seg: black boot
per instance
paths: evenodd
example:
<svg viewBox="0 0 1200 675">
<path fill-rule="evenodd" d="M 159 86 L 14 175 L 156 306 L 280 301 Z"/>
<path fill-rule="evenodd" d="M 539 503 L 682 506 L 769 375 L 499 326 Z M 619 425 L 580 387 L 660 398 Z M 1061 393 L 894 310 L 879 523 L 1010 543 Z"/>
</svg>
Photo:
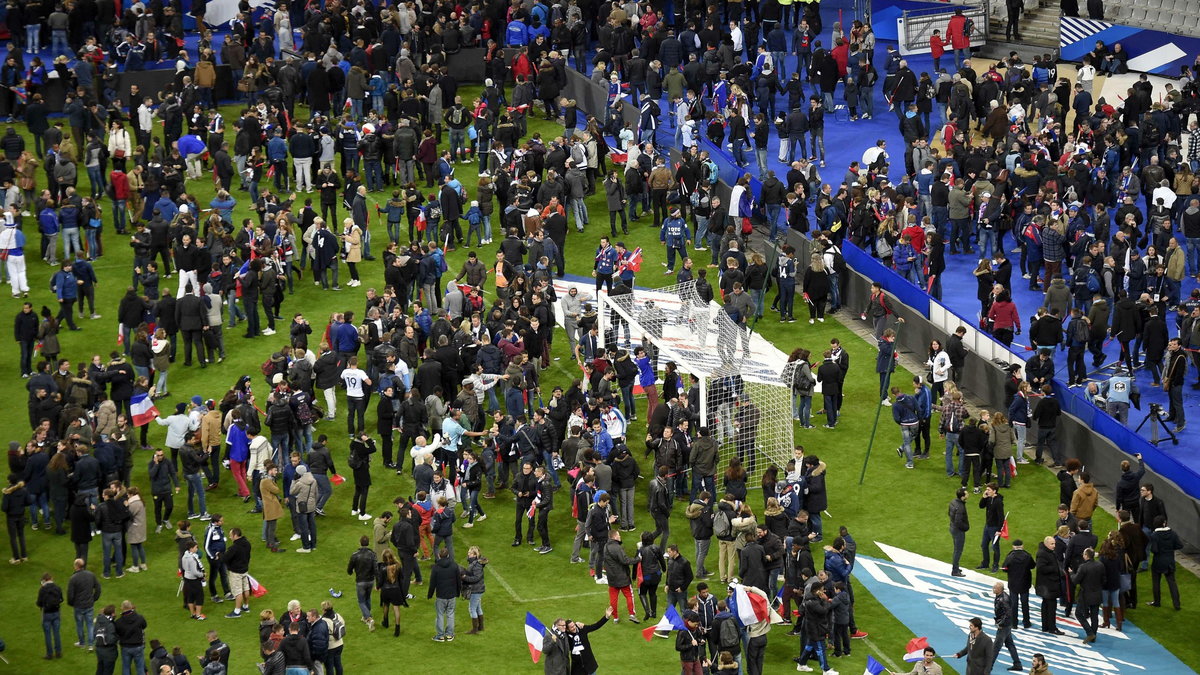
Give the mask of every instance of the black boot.
<svg viewBox="0 0 1200 675">
<path fill-rule="evenodd" d="M 399 637 L 400 633 L 400 626 L 397 622 L 397 624 L 394 628 L 394 637 Z"/>
</svg>

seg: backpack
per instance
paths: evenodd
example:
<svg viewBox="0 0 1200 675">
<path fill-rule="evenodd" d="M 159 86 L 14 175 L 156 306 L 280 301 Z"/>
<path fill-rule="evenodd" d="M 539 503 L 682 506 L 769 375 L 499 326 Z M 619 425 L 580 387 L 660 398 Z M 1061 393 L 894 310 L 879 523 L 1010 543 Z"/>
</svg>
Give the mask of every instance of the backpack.
<svg viewBox="0 0 1200 675">
<path fill-rule="evenodd" d="M 275 372 L 275 368 L 274 363 L 269 357 L 260 367 L 261 372 L 265 377 L 269 379 L 273 376 Z"/>
<path fill-rule="evenodd" d="M 361 455 L 357 452 L 351 451 L 347 458 L 347 465 L 353 470 L 362 468 L 366 465 Z"/>
<path fill-rule="evenodd" d="M 332 625 L 330 632 L 331 638 L 337 640 L 344 639 L 346 632 L 346 625 L 340 614 L 335 614 L 331 621 Z"/>
<path fill-rule="evenodd" d="M 718 646 L 723 650 L 728 650 L 740 644 L 740 634 L 732 618 L 722 621 L 718 631 Z"/>
<path fill-rule="evenodd" d="M 1081 344 L 1088 342 L 1090 337 L 1090 332 L 1087 323 L 1082 319 L 1073 319 L 1069 327 L 1070 337 L 1073 342 Z"/>
<path fill-rule="evenodd" d="M 1086 288 L 1089 293 L 1095 293 L 1100 291 L 1101 286 L 1099 278 L 1094 271 L 1089 271 L 1086 280 Z"/>
<path fill-rule="evenodd" d="M 885 238 L 882 237 L 876 240 L 875 246 L 878 257 L 882 259 L 893 255 L 893 248 Z"/>
<path fill-rule="evenodd" d="M 463 113 L 466 111 L 461 107 L 453 107 L 449 114 L 449 120 L 452 125 L 461 125 L 463 121 Z"/>
<path fill-rule="evenodd" d="M 448 270 L 448 266 L 446 262 L 443 254 L 439 251 L 434 251 L 433 255 L 438 266 L 438 270 L 442 273 L 446 273 Z"/>
<path fill-rule="evenodd" d="M 305 400 L 302 399 L 296 402 L 296 416 L 301 425 L 306 426 L 312 425 L 319 421 L 320 417 L 311 405 Z"/>
<path fill-rule="evenodd" d="M 714 516 L 713 525 L 714 535 L 720 539 L 730 537 L 733 529 L 731 519 L 727 511 L 718 508 Z"/>
<path fill-rule="evenodd" d="M 430 220 L 439 220 L 442 216 L 442 210 L 439 202 L 435 201 L 430 203 L 428 209 L 427 218 Z"/>
</svg>

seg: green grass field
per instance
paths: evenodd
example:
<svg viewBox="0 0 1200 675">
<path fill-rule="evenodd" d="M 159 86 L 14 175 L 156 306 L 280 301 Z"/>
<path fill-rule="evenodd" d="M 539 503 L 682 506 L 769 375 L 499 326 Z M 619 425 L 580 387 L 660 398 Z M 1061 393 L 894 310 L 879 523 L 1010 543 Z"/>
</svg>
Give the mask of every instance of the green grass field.
<svg viewBox="0 0 1200 675">
<path fill-rule="evenodd" d="M 533 672 L 524 638 L 523 618 L 529 610 L 547 623 L 558 615 L 593 622 L 603 615 L 608 595 L 586 575 L 586 565 L 568 565 L 574 522 L 564 498 L 550 519 L 555 552 L 541 557 L 525 547 L 511 548 L 514 505 L 505 493 L 483 503 L 489 520 L 455 534 L 457 552 L 478 544 L 489 561 L 485 599 L 486 631 L 478 636 L 463 635 L 470 625 L 465 601 L 458 604 L 458 639 L 450 644 L 433 644 L 433 605 L 422 598 L 426 586 L 413 587 L 418 599 L 404 613 L 400 638 L 382 630 L 370 635 L 357 620 L 353 581 L 345 572 L 347 560 L 370 525 L 348 516 L 349 484 L 336 489 L 326 517 L 318 521 L 320 547 L 313 555 L 270 555 L 258 542 L 260 516 L 247 514 L 226 474 L 219 489 L 209 494 L 209 511 L 226 514 L 226 527 L 242 527 L 255 545 L 251 571 L 271 592 L 252 604 L 252 617 L 268 606 L 281 614 L 290 598 L 313 608 L 335 588 L 345 594 L 334 606 L 349 620 L 343 663 L 350 672 L 380 672 L 402 654 L 436 655 L 438 666 L 471 668 L 480 672 Z M 840 337 L 852 356 L 846 404 L 838 430 L 798 430 L 797 441 L 828 463 L 829 513 L 826 530 L 848 525 L 864 555 L 881 556 L 876 540 L 948 561 L 952 548 L 946 532 L 946 506 L 957 484 L 944 476 L 938 455 L 909 472 L 891 455 L 900 435 L 885 411 L 863 486 L 857 483 L 876 409 L 873 348 L 836 322 L 778 324 L 769 313 L 758 329 L 785 352 L 802 345 L 818 354 L 832 337 Z M 223 619 L 227 605 L 207 605 L 208 622 L 191 621 L 176 595 L 175 544 L 166 531 L 148 541 L 149 571 L 104 583 L 101 605 L 131 599 L 150 622 L 146 637 L 182 647 L 196 669 L 207 631 L 216 628 L 233 649 L 233 673 L 248 673 L 257 656 L 257 618 Z M 63 632 L 65 659 L 43 666 L 39 614 L 34 604 L 40 575 L 49 570 L 64 588 L 71 569 L 72 547 L 67 537 L 30 531 L 28 564 L 0 569 L 0 631 L 13 672 L 81 672 L 92 669 L 93 655 L 72 647 L 75 623 L 64 605 Z M 238 330 L 225 332 L 229 359 L 206 370 L 173 365 L 170 386 L 173 396 L 157 404 L 163 412 L 194 394 L 217 398 L 243 373 L 259 379 L 259 364 L 287 341 L 285 319 L 278 335 L 245 341 Z M 84 331 L 62 333 L 62 355 L 74 362 L 115 349 L 115 309 L 128 281 L 131 251 L 107 224 L 108 254 L 97 262 L 99 321 L 83 320 Z M 678 670 L 678 657 L 668 640 L 642 641 L 639 627 L 622 621 L 591 636 L 603 673 L 668 673 Z M 1006 498 L 1013 535 L 1031 542 L 1052 531 L 1058 485 L 1049 471 L 1024 468 Z M 1139 609 L 1127 616 L 1193 668 L 1200 668 L 1200 652 L 1194 638 L 1198 582 L 1191 574 L 1181 575 L 1185 611 Z M 868 641 L 855 641 L 853 656 L 830 662 L 841 673 L 860 673 L 868 652 L 898 660 L 913 634 L 859 587 L 857 624 L 871 634 Z M 365 288 L 382 286 L 380 263 L 362 263 L 363 287 L 335 293 L 316 290 L 307 276 L 283 305 L 283 317 L 302 310 L 320 330 L 330 312 L 362 308 Z M 587 201 L 593 221 L 583 236 L 571 231 L 567 247 L 568 272 L 587 274 L 596 237 L 607 232 L 603 191 Z M 658 272 L 662 255 L 656 232 L 643 218 L 624 240 L 645 250 L 648 261 L 639 284 L 675 283 Z M 370 502 L 373 515 L 390 506 L 393 497 L 412 493 L 412 481 L 377 469 Z M 778 628 L 770 633 L 766 673 L 791 671 L 799 642 Z M 52 270 L 31 254 L 29 276 L 35 308 L 53 301 L 47 284 Z M 577 373 L 560 339 L 542 385 L 565 384 Z M 8 439 L 27 439 L 25 406 L 17 404 L 10 415 L 0 416 L 0 430 Z M 14 349 L 0 367 L 16 402 L 25 400 Z M 316 429 L 330 435 L 335 458 L 344 460 L 347 442 L 341 417 Z M 680 505 L 671 528 L 688 558 L 693 549 Z M 205 206 L 213 196 L 212 182 L 204 178 L 188 186 Z M 562 133 L 561 125 L 531 120 L 530 129 L 549 139 Z M 133 482 L 143 487 L 149 453 L 137 451 Z M 963 565 L 977 564 L 978 540 L 969 535 Z M 459 175 L 473 196 L 475 183 L 471 165 L 459 165 Z M 245 193 L 237 192 L 236 219 L 252 215 Z M 1109 514 L 1098 515 L 1096 531 L 1103 535 L 1115 524 Z M 97 537 L 91 548 L 91 569 L 99 573 L 100 543 Z M 448 256 L 452 271 L 465 259 L 464 249 Z M 151 444 L 162 444 L 165 432 L 156 426 L 150 432 Z M 375 230 L 375 249 L 382 250 L 385 233 Z M 186 514 L 184 500 L 176 500 L 175 518 Z M 760 494 L 755 491 L 749 500 L 761 514 Z M 292 535 L 286 520 L 280 526 L 280 539 Z M 227 122 L 237 118 L 236 108 L 224 108 Z M 20 301 L 8 299 L 9 312 L 17 313 Z M 636 422 L 631 437 L 644 432 L 644 422 Z M 962 644 L 934 645 L 950 653 Z M 709 553 L 709 569 L 716 570 L 715 550 Z M 25 231 L 36 232 L 36 223 L 28 217 Z M 1149 575 L 1142 575 L 1143 594 L 1148 594 Z M 638 525 L 651 525 L 639 512 Z"/>
</svg>

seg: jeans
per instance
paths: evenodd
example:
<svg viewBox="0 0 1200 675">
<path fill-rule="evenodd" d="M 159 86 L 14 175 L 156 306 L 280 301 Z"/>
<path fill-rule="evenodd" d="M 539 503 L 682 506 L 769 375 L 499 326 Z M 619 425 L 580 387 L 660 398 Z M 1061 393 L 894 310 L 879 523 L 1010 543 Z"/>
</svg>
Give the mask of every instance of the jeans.
<svg viewBox="0 0 1200 675">
<path fill-rule="evenodd" d="M 482 617 L 482 606 L 481 602 L 483 593 L 471 593 L 468 599 L 469 603 L 469 615 L 473 618 L 478 618 Z"/>
<path fill-rule="evenodd" d="M 621 527 L 628 529 L 634 527 L 634 498 L 635 488 L 620 488 L 618 495 L 619 506 L 618 511 L 619 518 L 618 523 Z"/>
<path fill-rule="evenodd" d="M 74 617 L 76 625 L 77 641 L 89 647 L 93 645 L 93 627 L 94 607 L 90 606 L 85 608 L 74 608 Z"/>
<path fill-rule="evenodd" d="M 103 575 L 107 578 L 110 574 L 110 562 L 115 564 L 117 577 L 123 575 L 124 553 L 122 549 L 122 541 L 123 533 L 119 532 L 102 532 L 102 539 L 103 567 Z"/>
<path fill-rule="evenodd" d="M 437 598 L 435 602 L 436 615 L 435 624 L 437 637 L 454 637 L 455 612 L 456 598 L 451 598 L 447 599 Z"/>
<path fill-rule="evenodd" d="M 146 671 L 145 654 L 145 644 L 130 646 L 121 646 L 122 675 L 141 675 Z"/>
<path fill-rule="evenodd" d="M 948 432 L 945 436 L 946 443 L 945 450 L 946 476 L 952 476 L 959 473 L 959 462 L 956 462 L 956 451 L 961 454 L 961 447 L 959 444 L 959 433 L 955 432 Z"/>
<path fill-rule="evenodd" d="M 52 30 L 51 39 L 51 54 L 56 55 L 68 55 L 72 53 L 68 42 L 66 30 Z"/>
<path fill-rule="evenodd" d="M 913 452 L 912 447 L 913 439 L 917 436 L 918 428 L 916 425 L 901 425 L 902 437 L 902 449 L 906 460 L 906 464 L 911 466 L 913 463 Z"/>
<path fill-rule="evenodd" d="M 314 513 L 297 513 L 295 515 L 295 520 L 301 539 L 301 547 L 310 550 L 316 548 L 316 525 Z"/>
<path fill-rule="evenodd" d="M 996 628 L 996 634 L 993 644 L 993 649 L 989 671 L 993 668 L 1001 649 L 1007 647 L 1013 666 L 1020 666 L 1020 660 L 1012 636 L 1012 626 L 1004 626 Z M 1015 625 L 1015 612 L 1009 620 Z"/>
<path fill-rule="evenodd" d="M 382 169 L 380 159 L 364 160 L 366 172 L 366 183 L 369 191 L 373 192 L 382 189 L 383 185 L 382 176 Z"/>
<path fill-rule="evenodd" d="M 205 479 L 203 473 L 185 474 L 185 479 L 188 485 L 188 514 L 202 514 L 207 513 L 205 486 Z M 200 511 L 193 510 L 193 498 L 198 493 Z"/>
<path fill-rule="evenodd" d="M 1200 275 L 1200 238 L 1186 238 L 1186 276 L 1195 276 Z"/>
<path fill-rule="evenodd" d="M 742 167 L 747 164 L 744 153 L 745 140 L 740 139 L 732 139 L 732 152 L 735 163 L 738 167 Z"/>
<path fill-rule="evenodd" d="M 980 249 L 980 257 L 986 259 L 991 259 L 995 250 L 997 241 L 995 229 L 980 226 L 978 230 L 978 242 Z"/>
<path fill-rule="evenodd" d="M 63 243 L 63 260 L 72 260 L 75 251 L 81 251 L 82 249 L 78 227 L 63 228 L 61 235 Z"/>
<path fill-rule="evenodd" d="M 806 427 L 810 426 L 811 418 L 811 411 L 812 399 L 811 395 L 807 396 L 801 395 L 795 395 L 793 402 L 793 415 L 796 420 L 800 421 L 802 426 Z"/>
<path fill-rule="evenodd" d="M 332 496 L 332 485 L 327 474 L 321 473 L 314 473 L 313 475 L 317 485 L 318 493 L 317 510 L 322 511 L 325 505 Z"/>
<path fill-rule="evenodd" d="M 1000 562 L 1000 550 L 998 538 L 996 536 L 1001 528 L 985 525 L 981 541 L 982 558 L 981 567 L 998 567 Z M 989 558 L 989 551 L 991 555 Z"/>
<path fill-rule="evenodd" d="M 41 50 L 40 39 L 40 35 L 41 23 L 26 24 L 26 53 L 35 54 Z"/>
<path fill-rule="evenodd" d="M 364 620 L 370 619 L 372 615 L 371 604 L 371 597 L 374 586 L 374 581 L 369 581 L 365 582 L 356 582 L 356 588 L 357 600 L 361 615 Z"/>
<path fill-rule="evenodd" d="M 62 653 L 61 634 L 60 630 L 61 622 L 61 612 L 45 612 L 42 616 L 42 624 L 44 635 L 46 651 L 46 656 L 51 656 Z"/>
<path fill-rule="evenodd" d="M 953 543 L 952 572 L 960 572 L 960 561 L 963 551 L 965 540 L 965 532 L 957 529 L 952 526 L 949 528 Z"/>
</svg>

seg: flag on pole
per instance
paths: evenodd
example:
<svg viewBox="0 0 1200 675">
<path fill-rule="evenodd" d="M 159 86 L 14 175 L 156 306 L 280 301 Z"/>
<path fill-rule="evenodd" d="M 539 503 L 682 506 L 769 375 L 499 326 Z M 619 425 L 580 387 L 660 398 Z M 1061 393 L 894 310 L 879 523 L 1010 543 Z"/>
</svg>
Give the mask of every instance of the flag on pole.
<svg viewBox="0 0 1200 675">
<path fill-rule="evenodd" d="M 541 501 L 540 496 L 536 496 L 532 502 L 526 514 L 528 518 L 534 518 L 536 514 L 537 509 Z"/>
<path fill-rule="evenodd" d="M 1010 457 L 1009 462 L 1009 469 L 1012 476 L 1015 477 L 1018 475 L 1018 463 L 1014 457 Z"/>
<path fill-rule="evenodd" d="M 906 650 L 906 654 L 903 660 L 907 662 L 915 662 L 923 660 L 923 653 L 926 647 L 928 647 L 928 642 L 926 637 L 917 637 L 909 640 Z"/>
<path fill-rule="evenodd" d="M 535 664 L 539 662 L 542 653 L 541 649 L 545 627 L 535 616 L 527 611 L 525 622 L 525 633 L 532 660 Z"/>
<path fill-rule="evenodd" d="M 998 534 L 998 536 L 1007 540 L 1010 538 L 1009 530 L 1008 525 L 1008 513 L 1006 513 L 1002 526 Z"/>
<path fill-rule="evenodd" d="M 135 427 L 143 426 L 147 424 L 155 418 L 159 416 L 159 412 L 152 402 L 150 396 L 146 393 L 134 394 L 130 401 L 130 406 L 132 414 L 132 421 Z"/>
<path fill-rule="evenodd" d="M 869 654 L 867 662 L 863 675 L 877 675 L 885 671 L 885 667 L 872 657 Z"/>
<path fill-rule="evenodd" d="M 652 641 L 655 632 L 659 631 L 668 632 L 678 630 L 684 630 L 686 625 L 678 613 L 673 605 L 669 605 L 657 624 L 642 630 L 642 635 L 647 642 Z"/>
<path fill-rule="evenodd" d="M 121 323 L 118 323 L 117 330 L 117 346 L 122 346 L 124 343 L 124 337 Z"/>
</svg>

